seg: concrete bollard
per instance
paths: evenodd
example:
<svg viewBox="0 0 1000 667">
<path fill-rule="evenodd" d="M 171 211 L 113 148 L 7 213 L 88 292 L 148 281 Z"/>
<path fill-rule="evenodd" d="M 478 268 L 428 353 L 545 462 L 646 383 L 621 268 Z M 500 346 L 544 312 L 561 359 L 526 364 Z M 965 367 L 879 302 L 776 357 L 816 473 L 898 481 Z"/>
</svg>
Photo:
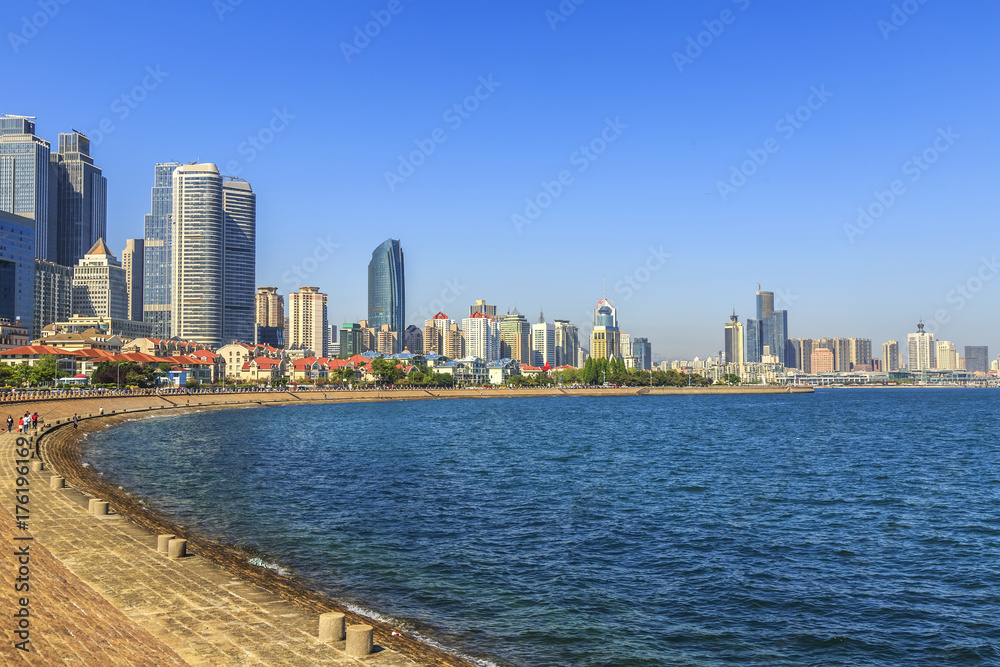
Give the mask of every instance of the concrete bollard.
<svg viewBox="0 0 1000 667">
<path fill-rule="evenodd" d="M 345 639 L 345 614 L 336 612 L 322 613 L 319 618 L 319 640 L 325 642 L 337 642 Z"/>
<path fill-rule="evenodd" d="M 168 543 L 177 536 L 170 534 L 162 534 L 157 536 L 157 552 L 166 554 L 168 551 Z"/>
<path fill-rule="evenodd" d="M 105 501 L 95 500 L 93 507 L 93 512 L 95 516 L 100 517 L 107 516 L 109 508 L 109 503 Z"/>
<path fill-rule="evenodd" d="M 168 543 L 168 557 L 171 559 L 179 559 L 186 556 L 186 549 L 187 539 L 179 539 L 175 538 L 170 540 Z"/>
<path fill-rule="evenodd" d="M 91 498 L 88 503 L 88 513 L 90 514 L 94 514 L 94 509 L 95 503 L 99 501 L 99 499 L 95 498 Z"/>
<path fill-rule="evenodd" d="M 50 489 L 60 489 L 65 487 L 65 480 L 62 476 L 53 475 L 50 479 Z"/>
<path fill-rule="evenodd" d="M 365 624 L 360 624 L 346 627 L 346 642 L 345 651 L 348 656 L 355 657 L 364 657 L 371 654 L 373 647 L 373 627 Z"/>
<path fill-rule="evenodd" d="M 33 460 L 31 463 L 31 470 L 34 472 L 39 472 L 44 470 L 44 462 L 37 460 Z"/>
</svg>

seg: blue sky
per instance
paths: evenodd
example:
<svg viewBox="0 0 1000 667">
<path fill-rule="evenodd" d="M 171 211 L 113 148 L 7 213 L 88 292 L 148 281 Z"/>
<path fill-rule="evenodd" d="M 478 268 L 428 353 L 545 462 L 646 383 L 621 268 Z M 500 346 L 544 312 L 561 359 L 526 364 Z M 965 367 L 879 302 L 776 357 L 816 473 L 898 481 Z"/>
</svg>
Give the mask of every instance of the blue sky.
<svg viewBox="0 0 1000 667">
<path fill-rule="evenodd" d="M 1 9 L 2 112 L 37 116 L 38 133 L 51 141 L 71 127 L 92 136 L 95 158 L 109 180 L 109 241 L 119 253 L 126 238 L 141 236 L 156 161 L 212 161 L 247 179 L 258 194 L 257 283 L 290 291 L 305 283 L 329 293 L 331 321 L 358 320 L 366 313 L 366 268 L 372 249 L 388 237 L 401 238 L 406 256 L 408 319 L 416 323 L 440 308 L 458 318 L 475 299 L 585 325 L 605 281 L 624 331 L 651 339 L 656 357 L 688 358 L 718 353 L 729 313 L 751 317 L 757 281 L 788 308 L 791 337 L 852 336 L 904 340 L 919 318 L 957 346 L 987 344 L 1000 354 L 994 314 L 1000 298 L 997 177 L 1000 6 L 990 1 L 771 3 L 749 0 L 677 3 L 586 0 L 478 3 L 388 0 L 278 5 L 251 0 L 186 0 L 169 6 L 119 1 L 8 0 Z M 859 206 L 873 214 L 858 225 Z"/>
</svg>

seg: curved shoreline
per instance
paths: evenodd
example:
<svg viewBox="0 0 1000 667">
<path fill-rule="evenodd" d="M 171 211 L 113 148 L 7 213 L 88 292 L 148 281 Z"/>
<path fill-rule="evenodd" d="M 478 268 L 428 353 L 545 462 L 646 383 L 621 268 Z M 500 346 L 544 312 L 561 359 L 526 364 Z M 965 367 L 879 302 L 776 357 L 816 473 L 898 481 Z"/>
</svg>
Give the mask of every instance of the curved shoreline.
<svg viewBox="0 0 1000 667">
<path fill-rule="evenodd" d="M 172 414 L 204 410 L 365 401 L 494 398 L 580 396 L 628 396 L 660 394 L 659 388 L 623 388 L 613 389 L 489 390 L 481 392 L 466 390 L 415 390 L 380 392 L 328 392 L 326 398 L 319 392 L 287 392 L 239 394 L 197 394 L 189 396 L 101 396 L 9 403 L 12 409 L 37 409 L 47 422 L 36 439 L 41 457 L 73 487 L 108 501 L 117 513 L 153 535 L 170 533 L 186 537 L 191 551 L 251 584 L 255 585 L 313 614 L 335 611 L 345 613 L 348 623 L 365 623 L 374 626 L 376 644 L 422 664 L 455 667 L 471 664 L 449 652 L 405 635 L 393 635 L 393 626 L 359 614 L 317 591 L 306 580 L 282 575 L 247 562 L 252 555 L 235 547 L 193 534 L 145 506 L 139 497 L 133 496 L 104 479 L 94 470 L 82 464 L 80 443 L 84 435 L 142 415 L 155 415 L 165 410 Z M 785 388 L 767 390 L 724 387 L 709 392 L 704 388 L 664 388 L 664 394 L 680 395 L 693 394 L 806 393 L 811 392 L 790 392 Z M 81 415 L 80 429 L 71 428 L 72 416 L 88 409 L 92 411 Z M 101 415 L 102 406 L 114 407 Z"/>
</svg>

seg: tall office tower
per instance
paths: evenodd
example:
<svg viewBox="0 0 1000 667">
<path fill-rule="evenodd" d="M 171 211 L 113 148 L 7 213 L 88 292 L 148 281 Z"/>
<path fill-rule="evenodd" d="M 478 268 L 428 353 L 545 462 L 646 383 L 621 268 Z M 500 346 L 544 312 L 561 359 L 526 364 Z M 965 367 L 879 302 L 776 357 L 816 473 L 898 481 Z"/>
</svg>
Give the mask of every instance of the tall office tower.
<svg viewBox="0 0 1000 667">
<path fill-rule="evenodd" d="M 30 335 L 33 330 L 35 318 L 34 307 L 35 285 L 35 237 L 36 227 L 33 220 L 12 213 L 0 211 L 0 317 L 13 324 L 18 317 Z"/>
<path fill-rule="evenodd" d="M 986 373 L 989 369 L 989 363 L 988 346 L 965 346 L 965 360 L 966 370 L 972 373 L 979 372 Z"/>
<path fill-rule="evenodd" d="M 786 346 L 786 367 L 795 368 L 806 373 L 812 373 L 811 359 L 813 347 L 813 341 L 810 339 L 790 339 Z"/>
<path fill-rule="evenodd" d="M 256 196 L 248 182 L 224 176 L 222 192 L 223 196 L 224 228 L 224 270 L 223 337 L 224 341 L 237 340 L 247 342 L 254 340 L 255 320 L 254 286 L 256 282 L 255 263 L 256 228 Z"/>
<path fill-rule="evenodd" d="M 849 351 L 849 362 L 850 370 L 872 370 L 872 343 L 870 339 L 854 338 L 848 339 Z"/>
<path fill-rule="evenodd" d="M 362 351 L 377 351 L 377 330 L 369 325 L 369 320 L 362 320 L 359 322 L 362 344 Z"/>
<path fill-rule="evenodd" d="M 408 325 L 404 333 L 404 349 L 415 354 L 420 354 L 424 352 L 423 339 L 423 334 L 420 328 L 415 325 Z"/>
<path fill-rule="evenodd" d="M 555 331 L 555 357 L 556 361 L 555 366 L 562 366 L 566 365 L 577 366 L 577 349 L 579 346 L 579 335 L 578 328 L 566 320 L 561 320 L 557 319 L 554 323 Z M 633 342 L 633 346 L 637 342 L 645 339 L 637 339 Z"/>
<path fill-rule="evenodd" d="M 154 169 L 154 184 L 151 191 L 151 212 L 144 216 L 143 314 L 142 321 L 152 324 L 154 337 L 165 338 L 171 337 L 171 278 L 172 274 L 171 257 L 171 224 L 173 204 L 173 171 L 181 165 L 177 162 L 157 163 Z"/>
<path fill-rule="evenodd" d="M 832 349 L 823 347 L 819 347 L 812 350 L 811 363 L 812 373 L 820 373 L 831 372 L 835 370 L 834 365 L 834 354 Z"/>
<path fill-rule="evenodd" d="M 594 311 L 594 317 L 593 326 L 600 326 L 611 327 L 618 328 L 618 323 L 616 310 L 613 306 L 606 298 L 602 298 L 598 303 Z"/>
<path fill-rule="evenodd" d="M 747 319 L 745 330 L 745 362 L 750 363 L 760 363 L 763 353 L 762 330 L 762 320 L 758 319 Z"/>
<path fill-rule="evenodd" d="M 289 329 L 287 333 L 286 340 L 290 348 L 310 350 L 317 356 L 327 356 L 328 319 L 327 314 L 327 295 L 319 292 L 319 287 L 300 287 L 300 291 L 289 293 Z"/>
<path fill-rule="evenodd" d="M 462 322 L 462 330 L 465 340 L 465 351 L 467 356 L 477 357 L 486 362 L 494 361 L 500 359 L 500 330 L 496 320 L 480 311 L 476 311 L 468 318 L 464 318 Z"/>
<path fill-rule="evenodd" d="M 121 320 L 128 320 L 128 294 L 126 273 L 121 264 L 108 248 L 101 238 L 95 243 L 73 269 L 72 306 L 72 314 L 86 317 L 102 317 Z"/>
<path fill-rule="evenodd" d="M 336 357 L 339 353 L 339 344 L 337 334 L 338 329 L 336 325 L 328 325 L 326 333 L 326 341 L 327 357 Z"/>
<path fill-rule="evenodd" d="M 936 348 L 934 334 L 924 331 L 924 325 L 921 320 L 918 325 L 918 331 L 907 335 L 908 356 L 907 361 L 909 371 L 922 371 L 936 368 Z"/>
<path fill-rule="evenodd" d="M 787 311 L 783 310 L 773 310 L 769 322 L 769 342 L 771 354 L 777 356 L 780 363 L 787 366 L 786 359 L 786 353 L 788 337 L 787 332 Z"/>
<path fill-rule="evenodd" d="M 885 372 L 899 371 L 900 367 L 899 350 L 898 342 L 894 340 L 886 341 L 882 346 L 882 367 Z"/>
<path fill-rule="evenodd" d="M 90 141 L 84 134 L 75 131 L 59 134 L 58 153 L 50 155 L 50 181 L 55 190 L 56 234 L 56 262 L 71 267 L 86 254 L 98 240 L 106 237 L 107 181 L 90 155 Z"/>
<path fill-rule="evenodd" d="M 144 239 L 127 239 L 125 248 L 122 255 L 122 266 L 126 274 L 126 280 L 128 304 L 128 320 L 142 321 L 143 315 L 143 288 L 144 266 Z"/>
<path fill-rule="evenodd" d="M 34 117 L 0 115 L 0 211 L 13 214 L 32 220 L 34 225 L 34 258 L 53 261 L 57 260 L 56 233 L 56 215 L 53 189 L 51 184 L 50 143 L 35 136 Z"/>
<path fill-rule="evenodd" d="M 485 300 L 476 300 L 474 305 L 470 306 L 469 315 L 471 318 L 477 311 L 494 319 L 497 319 L 496 309 L 496 305 L 487 305 Z"/>
<path fill-rule="evenodd" d="M 724 325 L 724 351 L 725 363 L 730 364 L 741 364 L 745 363 L 745 349 L 743 324 L 738 321 L 738 317 L 734 311 L 729 322 Z"/>
<path fill-rule="evenodd" d="M 258 287 L 255 297 L 255 324 L 264 327 L 283 328 L 285 316 L 284 311 L 284 296 L 277 293 L 277 287 Z"/>
<path fill-rule="evenodd" d="M 213 346 L 234 340 L 249 341 L 255 339 L 253 289 L 255 281 L 254 249 L 255 241 L 255 196 L 247 182 L 235 180 L 225 180 L 213 163 L 181 165 L 172 174 L 173 199 L 170 249 L 171 263 L 171 335 Z"/>
<path fill-rule="evenodd" d="M 632 340 L 633 355 L 636 357 L 636 368 L 640 370 L 644 370 L 648 371 L 652 369 L 651 348 L 651 344 L 646 338 L 638 337 Z"/>
<path fill-rule="evenodd" d="M 755 296 L 756 308 L 756 319 L 760 321 L 759 330 L 759 347 L 763 355 L 763 347 L 768 345 L 773 355 L 774 353 L 773 326 L 772 317 L 774 313 L 774 296 L 772 292 L 762 291 L 759 283 Z"/>
<path fill-rule="evenodd" d="M 846 372 L 850 371 L 850 345 L 847 338 L 821 338 L 815 347 L 826 349 L 830 349 L 833 354 L 834 364 L 834 370 L 838 372 Z"/>
<path fill-rule="evenodd" d="M 620 355 L 624 358 L 632 356 L 632 342 L 630 334 L 619 331 L 619 345 Z"/>
<path fill-rule="evenodd" d="M 540 367 L 547 365 L 551 368 L 556 367 L 555 350 L 555 326 L 551 323 L 540 322 L 531 326 L 532 365 Z"/>
<path fill-rule="evenodd" d="M 384 324 L 376 331 L 376 351 L 384 355 L 392 355 L 401 351 L 401 341 L 397 337 L 397 332 L 388 324 Z"/>
<path fill-rule="evenodd" d="M 72 312 L 72 297 L 73 269 L 49 261 L 36 259 L 34 263 L 35 284 L 34 297 L 34 323 L 32 339 L 41 338 L 41 329 L 55 322 L 67 322 Z"/>
<path fill-rule="evenodd" d="M 941 340 L 936 342 L 937 368 L 943 370 L 958 370 L 958 359 L 956 345 L 949 341 Z"/>
<path fill-rule="evenodd" d="M 374 250 L 368 268 L 368 318 L 369 326 L 377 330 L 387 323 L 395 333 L 397 341 L 403 341 L 405 329 L 405 290 L 404 255 L 399 240 L 388 239 Z"/>
<path fill-rule="evenodd" d="M 459 327 L 458 323 L 452 323 L 445 332 L 444 337 L 444 356 L 453 359 L 465 358 L 467 352 L 466 339 L 464 333 Z"/>
<path fill-rule="evenodd" d="M 503 317 L 500 323 L 501 348 L 500 353 L 501 358 L 508 358 L 516 360 L 522 364 L 531 364 L 531 324 L 515 308 L 514 312 Z"/>
<path fill-rule="evenodd" d="M 340 357 L 347 358 L 360 354 L 364 351 L 360 325 L 356 323 L 345 323 L 341 325 L 340 334 Z"/>
<path fill-rule="evenodd" d="M 620 332 L 615 308 L 605 297 L 600 300 L 594 310 L 593 330 L 591 336 L 591 356 L 596 359 L 601 358 L 621 358 L 620 339 Z"/>
</svg>

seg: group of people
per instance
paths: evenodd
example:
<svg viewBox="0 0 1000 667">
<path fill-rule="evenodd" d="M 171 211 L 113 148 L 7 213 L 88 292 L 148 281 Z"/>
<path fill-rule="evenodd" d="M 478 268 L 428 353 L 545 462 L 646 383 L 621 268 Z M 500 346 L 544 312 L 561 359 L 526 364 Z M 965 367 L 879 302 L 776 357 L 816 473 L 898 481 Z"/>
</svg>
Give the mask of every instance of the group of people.
<svg viewBox="0 0 1000 667">
<path fill-rule="evenodd" d="M 23 417 L 19 417 L 16 424 L 18 433 L 27 433 L 29 428 L 36 429 L 38 424 L 39 416 L 37 412 L 33 414 L 26 412 Z M 15 423 L 12 416 L 8 415 L 7 421 L 8 433 L 10 433 Z"/>
</svg>

